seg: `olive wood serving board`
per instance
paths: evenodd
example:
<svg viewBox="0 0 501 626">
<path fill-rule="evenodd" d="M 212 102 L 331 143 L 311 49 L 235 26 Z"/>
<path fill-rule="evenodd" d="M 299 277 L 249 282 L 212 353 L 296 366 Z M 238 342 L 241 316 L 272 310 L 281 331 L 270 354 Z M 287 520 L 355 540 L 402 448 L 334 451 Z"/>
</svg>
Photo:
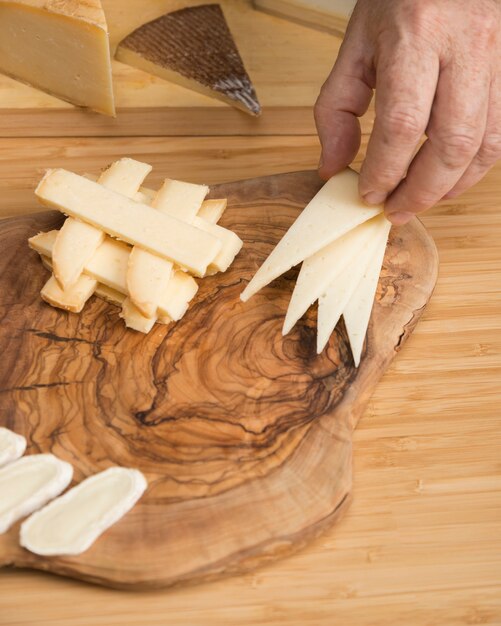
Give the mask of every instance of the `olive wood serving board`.
<svg viewBox="0 0 501 626">
<path fill-rule="evenodd" d="M 238 297 L 247 282 L 321 184 L 314 172 L 297 172 L 214 186 L 212 197 L 229 197 L 229 207 L 221 223 L 237 232 L 246 244 L 228 272 L 201 281 L 198 295 L 184 318 L 174 326 L 158 326 L 147 336 L 125 329 L 116 308 L 93 297 L 79 316 L 54 309 L 40 300 L 39 291 L 48 276 L 36 253 L 27 248 L 27 238 L 39 231 L 59 227 L 63 217 L 54 211 L 0 221 L 0 423 L 28 437 L 28 453 L 51 452 L 74 465 L 76 482 L 113 464 L 140 468 L 149 480 L 149 487 L 139 504 L 81 556 L 45 558 L 29 553 L 18 545 L 19 523 L 0 538 L 0 564 L 40 569 L 109 586 L 134 589 L 175 585 L 245 571 L 298 549 L 339 519 L 350 501 L 352 433 L 378 381 L 412 331 L 430 297 L 436 281 L 438 261 L 435 245 L 417 218 L 405 227 L 392 230 L 361 366 L 355 370 L 342 322 L 322 355 L 316 355 L 316 312 L 314 306 L 285 339 L 280 330 L 298 270 L 292 270 L 243 304 Z"/>
</svg>

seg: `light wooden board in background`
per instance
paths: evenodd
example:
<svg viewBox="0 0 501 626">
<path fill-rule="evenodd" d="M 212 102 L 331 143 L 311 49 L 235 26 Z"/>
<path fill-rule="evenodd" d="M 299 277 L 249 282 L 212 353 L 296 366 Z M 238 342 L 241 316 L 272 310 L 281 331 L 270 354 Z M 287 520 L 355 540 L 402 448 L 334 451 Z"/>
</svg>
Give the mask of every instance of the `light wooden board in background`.
<svg viewBox="0 0 501 626">
<path fill-rule="evenodd" d="M 315 132 L 311 108 L 316 99 L 320 87 L 330 71 L 341 42 L 339 38 L 265 14 L 252 8 L 250 0 L 221 0 L 221 4 L 247 69 L 256 87 L 263 109 L 263 117 L 257 120 L 218 101 L 178 86 L 113 60 L 113 74 L 118 115 L 116 120 L 94 113 L 84 112 L 62 101 L 0 74 L 0 137 L 16 136 L 72 136 L 132 134 L 147 135 L 200 134 L 303 134 Z M 103 0 L 113 46 L 137 26 L 164 13 L 187 5 L 204 4 L 199 0 Z M 63 113 L 57 124 L 53 124 L 55 112 Z M 283 114 L 285 107 L 292 115 Z"/>
</svg>

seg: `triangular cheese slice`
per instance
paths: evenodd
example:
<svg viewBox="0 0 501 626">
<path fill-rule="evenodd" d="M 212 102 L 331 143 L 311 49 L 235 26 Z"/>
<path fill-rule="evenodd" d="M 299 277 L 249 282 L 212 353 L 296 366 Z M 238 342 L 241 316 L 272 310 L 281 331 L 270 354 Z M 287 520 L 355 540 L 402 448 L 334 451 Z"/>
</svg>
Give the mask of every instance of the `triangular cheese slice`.
<svg viewBox="0 0 501 626">
<path fill-rule="evenodd" d="M 366 271 L 362 277 L 343 312 L 343 316 L 354 360 L 355 366 L 359 367 L 364 342 L 368 327 L 376 293 L 387 244 L 391 224 L 387 223 L 387 235 L 381 241 L 376 250 Z"/>
<path fill-rule="evenodd" d="M 358 174 L 349 168 L 330 178 L 305 208 L 257 272 L 241 295 L 241 299 L 245 301 L 265 286 L 294 266 L 300 263 L 354 228 L 384 211 L 382 207 L 367 207 L 360 199 L 358 189 Z"/>
<path fill-rule="evenodd" d="M 360 225 L 305 260 L 302 265 L 288 309 L 284 323 L 283 334 L 286 335 L 312 304 L 317 301 L 331 283 L 348 267 L 351 262 L 369 243 L 377 232 L 380 218 L 376 217 Z"/>
<path fill-rule="evenodd" d="M 389 223 L 383 215 L 377 218 L 378 223 L 378 230 L 371 241 L 358 254 L 352 261 L 346 271 L 334 279 L 325 292 L 319 299 L 318 317 L 317 351 L 319 355 L 326 345 L 351 297 L 371 262 L 376 250 L 387 237 Z"/>
<path fill-rule="evenodd" d="M 261 109 L 256 93 L 219 5 L 213 4 L 185 8 L 162 16 L 141 26 L 120 42 L 115 56 L 118 60 L 169 81 L 211 97 L 215 97 L 252 115 L 260 115 Z"/>
<path fill-rule="evenodd" d="M 115 115 L 108 33 L 105 17 L 100 0 L 0 0 L 0 71 L 14 78 L 76 105 L 85 107 L 110 115 Z"/>
</svg>

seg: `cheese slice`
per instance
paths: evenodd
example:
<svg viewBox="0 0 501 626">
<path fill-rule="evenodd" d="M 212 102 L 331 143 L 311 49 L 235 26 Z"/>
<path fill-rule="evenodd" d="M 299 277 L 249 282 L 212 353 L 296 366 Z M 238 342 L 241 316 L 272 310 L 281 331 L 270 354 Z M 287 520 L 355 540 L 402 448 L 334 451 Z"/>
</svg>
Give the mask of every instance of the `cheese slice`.
<svg viewBox="0 0 501 626">
<path fill-rule="evenodd" d="M 354 360 L 355 366 L 359 366 L 365 338 L 369 324 L 371 313 L 374 303 L 380 274 L 387 245 L 388 237 L 391 225 L 387 222 L 386 229 L 386 236 L 381 239 L 366 270 L 343 311 L 343 316 Z"/>
<path fill-rule="evenodd" d="M 127 513 L 136 503 L 147 487 L 147 482 L 142 473 L 137 470 L 118 467 L 113 467 L 88 478 L 62 496 L 58 498 L 30 517 L 21 525 L 20 542 L 23 547 L 39 555 L 77 555 L 88 549 L 100 535 Z"/>
<path fill-rule="evenodd" d="M 116 306 L 121 308 L 127 296 L 112 288 L 100 283 L 98 283 L 95 290 L 95 295 L 99 297 L 109 303 Z"/>
<path fill-rule="evenodd" d="M 36 194 L 42 204 L 59 210 L 73 217 L 81 219 L 130 244 L 137 245 L 174 263 L 198 276 L 203 276 L 209 264 L 215 259 L 221 248 L 221 242 L 212 235 L 143 204 L 138 203 L 85 178 L 61 169 L 48 171 L 36 189 Z"/>
<path fill-rule="evenodd" d="M 316 302 L 338 275 L 342 274 L 352 261 L 378 233 L 380 226 L 380 220 L 385 217 L 377 216 L 355 228 L 305 260 L 302 265 L 285 318 L 282 334 L 286 335 L 312 304 Z"/>
<path fill-rule="evenodd" d="M 198 212 L 198 217 L 199 217 L 213 224 L 217 224 L 221 218 L 227 207 L 227 199 L 210 199 L 203 202 Z"/>
<path fill-rule="evenodd" d="M 125 300 L 127 293 L 127 275 L 128 261 L 131 248 L 127 245 L 107 237 L 84 269 L 84 273 L 98 281 L 97 291 L 99 284 L 114 290 L 110 293 L 120 292 Z M 194 278 L 184 272 L 178 270 L 173 273 L 165 291 L 160 300 L 158 311 L 159 321 L 163 318 L 168 318 L 177 321 L 184 315 L 190 302 L 197 292 L 198 286 Z M 52 248 L 58 231 L 50 231 L 46 233 L 41 233 L 29 239 L 29 246 L 44 257 L 50 258 L 52 254 Z"/>
<path fill-rule="evenodd" d="M 132 301 L 144 317 L 153 318 L 156 314 L 162 295 L 165 291 L 170 280 L 173 269 L 173 263 L 140 248 L 134 247 L 130 253 L 127 272 L 127 290 Z"/>
<path fill-rule="evenodd" d="M 115 55 L 118 60 L 202 94 L 219 99 L 252 115 L 260 115 L 261 109 L 256 93 L 227 24 L 221 7 L 215 3 L 200 6 L 188 7 L 164 15 L 139 27 L 120 42 Z"/>
<path fill-rule="evenodd" d="M 81 274 L 86 263 L 91 259 L 97 248 L 104 240 L 105 234 L 102 230 L 84 222 L 79 221 L 70 217 L 64 223 L 57 236 L 53 251 L 53 257 L 54 275 L 62 288 L 66 289 L 74 284 Z M 131 198 L 135 196 L 141 184 L 152 169 L 150 165 L 128 158 L 123 158 L 111 164 L 99 177 L 98 182 L 105 187 Z"/>
<path fill-rule="evenodd" d="M 356 0 L 254 0 L 255 7 L 272 14 L 284 18 L 321 30 L 340 35 L 344 34 L 351 14 L 356 4 Z"/>
<path fill-rule="evenodd" d="M 386 241 L 388 230 L 388 221 L 381 215 L 378 231 L 370 241 L 351 262 L 342 274 L 336 277 L 319 299 L 318 314 L 317 352 L 320 354 L 326 345 L 340 318 L 364 274 L 367 270 L 376 250 L 380 246 L 382 241 Z"/>
<path fill-rule="evenodd" d="M 83 106 L 108 115 L 115 115 L 108 33 L 105 17 L 100 0 L 0 0 L 0 71 L 10 76 L 78 106 Z"/>
<path fill-rule="evenodd" d="M 27 443 L 24 437 L 4 427 L 0 427 L 0 468 L 20 458 L 25 452 Z"/>
<path fill-rule="evenodd" d="M 123 302 L 120 317 L 125 320 L 126 327 L 146 334 L 150 332 L 157 320 L 156 315 L 152 317 L 145 317 L 139 309 L 128 296 Z"/>
<path fill-rule="evenodd" d="M 358 174 L 348 168 L 331 178 L 308 204 L 257 272 L 241 295 L 241 299 L 245 301 L 276 278 L 360 224 L 383 212 L 383 207 L 369 207 L 363 204 L 358 194 Z"/>
<path fill-rule="evenodd" d="M 72 286 L 63 290 L 53 275 L 48 280 L 41 290 L 41 296 L 44 301 L 55 307 L 66 310 L 70 312 L 80 313 L 88 299 L 93 295 L 97 285 L 97 281 L 86 274 L 82 274 Z"/>
<path fill-rule="evenodd" d="M 173 268 L 172 263 L 136 246 L 130 255 L 127 278 L 128 291 L 132 301 L 142 315 L 151 318 L 155 317 L 162 294 L 166 290 Z M 152 207 L 157 209 L 182 221 L 192 222 L 209 190 L 207 186 L 192 184 L 170 179 L 166 179 L 152 201 Z M 137 319 L 130 326 L 134 323 L 137 327 Z"/>
<path fill-rule="evenodd" d="M 222 244 L 221 248 L 217 256 L 211 263 L 207 269 L 206 275 L 212 275 L 218 272 L 225 272 L 233 262 L 236 256 L 240 251 L 243 245 L 243 241 L 232 231 L 207 221 L 200 217 L 196 216 L 193 220 L 193 225 L 210 234 L 219 239 Z"/>
<path fill-rule="evenodd" d="M 5 532 L 18 520 L 43 506 L 49 501 L 60 494 L 70 484 L 74 470 L 71 465 L 50 454 L 39 454 L 24 457 L 0 469 L 0 534 Z"/>
<path fill-rule="evenodd" d="M 208 187 L 204 185 L 199 185 L 170 179 L 166 179 L 161 187 L 156 194 L 151 204 L 155 208 L 180 220 L 191 223 L 199 211 L 206 196 L 209 191 Z"/>
</svg>

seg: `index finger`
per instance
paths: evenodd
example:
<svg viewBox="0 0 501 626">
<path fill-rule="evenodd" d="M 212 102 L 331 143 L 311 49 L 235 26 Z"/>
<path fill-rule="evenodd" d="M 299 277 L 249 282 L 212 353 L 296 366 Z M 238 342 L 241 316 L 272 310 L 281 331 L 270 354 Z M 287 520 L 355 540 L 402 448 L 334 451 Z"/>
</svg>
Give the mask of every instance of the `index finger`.
<svg viewBox="0 0 501 626">
<path fill-rule="evenodd" d="M 439 75 L 439 59 L 437 53 L 430 49 L 425 51 L 409 46 L 391 49 L 388 45 L 382 50 L 377 64 L 376 101 L 376 118 L 361 171 L 360 184 L 360 194 L 370 204 L 382 204 L 404 177 L 428 124 Z"/>
</svg>

